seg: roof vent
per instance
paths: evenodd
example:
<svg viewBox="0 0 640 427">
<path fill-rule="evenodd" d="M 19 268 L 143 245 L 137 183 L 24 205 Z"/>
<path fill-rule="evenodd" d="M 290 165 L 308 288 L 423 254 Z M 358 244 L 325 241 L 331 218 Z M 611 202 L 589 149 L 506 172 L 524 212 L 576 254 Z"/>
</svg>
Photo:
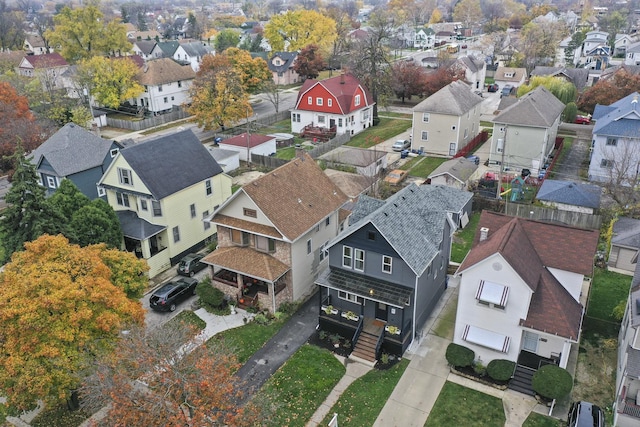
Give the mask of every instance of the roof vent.
<svg viewBox="0 0 640 427">
<path fill-rule="evenodd" d="M 298 199 L 298 203 L 302 203 L 302 201 L 299 197 Z"/>
<path fill-rule="evenodd" d="M 485 227 L 482 227 L 480 230 L 480 241 L 484 241 L 488 238 L 489 228 Z"/>
</svg>

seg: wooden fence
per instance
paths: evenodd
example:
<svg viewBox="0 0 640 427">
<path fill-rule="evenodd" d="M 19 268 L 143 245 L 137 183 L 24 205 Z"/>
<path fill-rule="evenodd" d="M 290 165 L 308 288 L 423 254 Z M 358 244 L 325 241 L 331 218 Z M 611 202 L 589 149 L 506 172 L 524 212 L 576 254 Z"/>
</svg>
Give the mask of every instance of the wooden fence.
<svg viewBox="0 0 640 427">
<path fill-rule="evenodd" d="M 591 214 L 562 210 L 526 204 L 505 203 L 505 212 L 507 215 L 552 222 L 557 222 L 585 229 L 599 230 L 602 223 L 602 216 L 595 214 Z"/>
<path fill-rule="evenodd" d="M 171 112 L 138 120 L 129 120 L 113 118 L 107 115 L 107 126 L 135 131 L 140 131 L 159 126 L 178 120 L 190 117 L 190 115 L 184 110 L 180 108 L 175 108 Z"/>
</svg>

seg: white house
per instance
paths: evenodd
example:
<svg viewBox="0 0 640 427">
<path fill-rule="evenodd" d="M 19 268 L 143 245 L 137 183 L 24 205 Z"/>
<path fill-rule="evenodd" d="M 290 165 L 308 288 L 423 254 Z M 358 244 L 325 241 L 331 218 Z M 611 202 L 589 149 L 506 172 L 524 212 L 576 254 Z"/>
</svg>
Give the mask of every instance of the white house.
<svg viewBox="0 0 640 427">
<path fill-rule="evenodd" d="M 637 38 L 632 36 L 628 34 L 616 34 L 614 45 L 614 55 L 625 55 L 627 48 L 634 44 L 637 40 Z"/>
<path fill-rule="evenodd" d="M 180 43 L 173 54 L 173 59 L 182 64 L 188 63 L 194 71 L 197 72 L 203 57 L 208 54 L 213 54 L 214 49 L 202 41 L 194 41 L 196 42 Z"/>
<path fill-rule="evenodd" d="M 132 51 L 134 55 L 138 55 L 146 61 L 162 58 L 164 56 L 163 51 L 155 40 L 137 40 L 132 43 Z"/>
<path fill-rule="evenodd" d="M 483 211 L 472 248 L 456 273 L 460 276 L 459 295 L 455 327 L 454 342 L 473 349 L 477 359 L 485 365 L 495 359 L 507 359 L 535 370 L 540 366 L 529 366 L 531 360 L 554 363 L 565 369 L 574 344 L 579 341 L 584 309 L 582 302 L 586 300 L 589 280 L 593 273 L 593 258 L 596 251 L 599 235 L 598 230 L 588 230 Z"/>
<path fill-rule="evenodd" d="M 637 42 L 630 45 L 626 48 L 624 64 L 627 65 L 640 65 L 640 42 Z"/>
<path fill-rule="evenodd" d="M 147 62 L 138 73 L 137 78 L 139 83 L 144 86 L 145 91 L 133 104 L 139 105 L 145 108 L 146 110 L 155 114 L 165 112 L 189 102 L 190 102 L 189 89 L 195 77 L 195 73 L 190 65 L 180 65 L 170 58 L 161 58 Z"/>
<path fill-rule="evenodd" d="M 602 182 L 613 181 L 625 186 L 636 185 L 639 172 L 637 166 L 640 161 L 640 110 L 638 104 L 639 94 L 635 92 L 625 97 L 608 106 L 597 104 L 594 110 L 593 119 L 597 121 L 593 129 L 592 147 L 589 168 L 589 180 Z"/>
<path fill-rule="evenodd" d="M 240 160 L 247 161 L 249 156 L 255 154 L 264 156 L 268 156 L 276 152 L 276 137 L 257 134 L 247 134 L 246 132 L 231 138 L 225 139 L 218 143 L 221 149 L 237 152 Z"/>
<path fill-rule="evenodd" d="M 383 170 L 387 168 L 387 152 L 383 150 L 372 150 L 353 147 L 341 146 L 321 156 L 321 159 L 331 164 L 345 166 L 354 168 L 358 174 L 368 177 L 375 177 L 380 175 Z"/>
</svg>

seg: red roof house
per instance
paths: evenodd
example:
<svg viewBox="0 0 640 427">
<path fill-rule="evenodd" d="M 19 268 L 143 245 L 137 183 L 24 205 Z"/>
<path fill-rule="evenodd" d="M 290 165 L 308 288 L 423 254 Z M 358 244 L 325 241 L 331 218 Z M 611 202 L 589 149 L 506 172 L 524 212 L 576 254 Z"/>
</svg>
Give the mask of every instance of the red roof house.
<svg viewBox="0 0 640 427">
<path fill-rule="evenodd" d="M 238 152 L 240 160 L 247 161 L 248 153 L 266 156 L 270 155 L 276 152 L 276 138 L 273 136 L 269 136 L 258 134 L 247 134 L 246 132 L 239 135 L 223 140 L 219 142 L 220 148 L 233 151 Z"/>
<path fill-rule="evenodd" d="M 372 96 L 356 77 L 350 74 L 342 74 L 342 75 L 320 81 L 312 79 L 306 80 L 299 91 L 295 107 L 291 110 L 292 132 L 297 133 L 310 137 L 328 139 L 334 136 L 347 133 L 355 135 L 373 124 L 373 110 L 374 102 Z"/>
</svg>

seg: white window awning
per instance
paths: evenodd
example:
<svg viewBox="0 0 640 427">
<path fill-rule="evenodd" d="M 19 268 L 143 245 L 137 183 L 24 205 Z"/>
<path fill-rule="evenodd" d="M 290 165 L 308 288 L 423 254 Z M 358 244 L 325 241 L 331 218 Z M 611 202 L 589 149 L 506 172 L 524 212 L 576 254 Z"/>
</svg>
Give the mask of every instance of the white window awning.
<svg viewBox="0 0 640 427">
<path fill-rule="evenodd" d="M 463 334 L 462 339 L 468 342 L 492 349 L 500 352 L 507 353 L 509 349 L 510 339 L 509 337 L 504 335 L 471 325 L 466 325 Z"/>
<path fill-rule="evenodd" d="M 509 291 L 509 287 L 501 285 L 491 282 L 481 280 L 479 287 L 476 294 L 476 299 L 496 305 L 505 307 L 507 302 Z"/>
</svg>

